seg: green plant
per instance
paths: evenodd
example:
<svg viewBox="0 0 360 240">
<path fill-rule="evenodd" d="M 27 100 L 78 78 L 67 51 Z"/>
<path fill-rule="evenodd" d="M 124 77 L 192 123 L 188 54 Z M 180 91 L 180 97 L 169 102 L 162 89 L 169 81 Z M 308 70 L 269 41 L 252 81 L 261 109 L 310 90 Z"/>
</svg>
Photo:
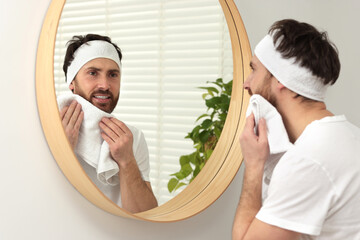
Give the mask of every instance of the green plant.
<svg viewBox="0 0 360 240">
<path fill-rule="evenodd" d="M 203 114 L 196 119 L 197 124 L 193 129 L 185 138 L 189 138 L 192 140 L 195 151 L 190 154 L 181 156 L 179 160 L 181 169 L 177 172 L 170 175 L 173 176 L 168 183 L 168 188 L 169 192 L 175 191 L 182 186 L 189 184 L 198 174 L 202 169 L 211 155 L 217 143 L 225 123 L 226 118 L 228 111 L 232 89 L 232 80 L 225 84 L 221 78 L 220 78 L 213 82 L 207 82 L 214 86 L 198 87 L 207 91 L 202 96 L 207 107 L 207 113 Z"/>
</svg>

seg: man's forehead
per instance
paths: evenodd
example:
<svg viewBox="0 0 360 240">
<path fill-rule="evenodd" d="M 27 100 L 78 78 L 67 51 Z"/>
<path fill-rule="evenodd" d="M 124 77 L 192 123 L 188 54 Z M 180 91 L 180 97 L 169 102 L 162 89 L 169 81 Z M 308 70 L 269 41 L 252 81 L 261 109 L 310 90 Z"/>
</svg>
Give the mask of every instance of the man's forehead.
<svg viewBox="0 0 360 240">
<path fill-rule="evenodd" d="M 255 54 L 254 54 L 250 62 L 250 65 L 253 66 L 261 67 L 266 68 L 258 58 Z"/>
<path fill-rule="evenodd" d="M 82 68 L 85 69 L 89 68 L 104 69 L 108 69 L 120 71 L 120 69 L 117 63 L 111 59 L 105 58 L 96 58 L 87 62 Z"/>
</svg>

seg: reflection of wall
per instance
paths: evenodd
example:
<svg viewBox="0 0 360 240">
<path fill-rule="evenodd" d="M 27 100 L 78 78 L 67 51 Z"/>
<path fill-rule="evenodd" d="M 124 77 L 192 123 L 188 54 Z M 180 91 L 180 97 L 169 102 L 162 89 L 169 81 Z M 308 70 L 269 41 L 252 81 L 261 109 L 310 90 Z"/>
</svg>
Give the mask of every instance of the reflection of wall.
<svg viewBox="0 0 360 240">
<path fill-rule="evenodd" d="M 241 186 L 239 174 L 221 198 L 202 213 L 190 219 L 177 223 L 161 224 L 135 221 L 113 216 L 95 207 L 81 196 L 63 176 L 52 157 L 45 140 L 37 114 L 35 94 L 35 61 L 36 47 L 43 19 L 50 0 L 28 1 L 24 0 L 10 1 L 0 0 L 0 47 L 2 45 L 0 65 L 2 70 L 1 79 L 2 91 L 0 99 L 3 112 L 0 119 L 1 132 L 0 147 L 1 170 L 0 177 L 0 239 L 139 239 L 157 239 L 161 240 L 174 239 L 230 239 L 231 225 Z M 341 77 L 342 82 L 329 93 L 330 107 L 336 112 L 345 112 L 355 124 L 360 125 L 360 112 L 350 109 L 360 101 L 355 100 L 355 91 L 360 88 L 357 76 L 359 62 L 356 56 L 360 55 L 359 48 L 352 49 L 360 34 L 352 30 L 360 20 L 357 13 L 360 7 L 360 3 L 354 0 L 338 1 L 318 0 L 316 4 L 309 0 L 305 1 L 267 0 L 236 1 L 243 16 L 252 46 L 259 40 L 272 22 L 277 19 L 292 16 L 314 22 L 328 30 L 332 38 L 339 48 L 343 66 Z M 319 7 L 330 2 L 329 6 L 321 11 Z M 353 101 L 350 106 L 345 105 L 348 101 Z"/>
</svg>

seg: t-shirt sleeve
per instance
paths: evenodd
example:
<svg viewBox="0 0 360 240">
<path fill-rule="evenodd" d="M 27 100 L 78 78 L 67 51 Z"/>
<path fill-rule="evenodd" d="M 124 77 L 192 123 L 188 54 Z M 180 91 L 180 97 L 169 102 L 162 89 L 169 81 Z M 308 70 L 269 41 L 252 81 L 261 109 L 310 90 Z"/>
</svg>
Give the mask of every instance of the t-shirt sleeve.
<svg viewBox="0 0 360 240">
<path fill-rule="evenodd" d="M 268 196 L 265 200 L 263 205 L 256 217 L 261 221 L 271 225 L 305 234 L 314 235 L 319 235 L 328 213 L 336 198 L 335 188 L 327 171 L 316 160 L 297 156 L 290 154 L 285 154 L 275 168 L 271 180 L 268 191 Z"/>
<path fill-rule="evenodd" d="M 134 156 L 137 162 L 138 167 L 140 171 L 142 177 L 144 181 L 150 181 L 149 174 L 150 174 L 149 153 L 148 148 L 143 132 L 137 129 L 136 130 L 132 129 L 131 128 L 133 135 L 133 142 L 134 140 L 133 146 Z"/>
</svg>

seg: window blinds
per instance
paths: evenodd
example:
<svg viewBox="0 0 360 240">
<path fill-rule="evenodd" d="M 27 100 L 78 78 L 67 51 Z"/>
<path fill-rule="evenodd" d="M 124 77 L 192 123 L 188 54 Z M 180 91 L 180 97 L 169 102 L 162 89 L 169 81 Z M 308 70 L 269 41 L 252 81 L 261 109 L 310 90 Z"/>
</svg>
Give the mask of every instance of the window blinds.
<svg viewBox="0 0 360 240">
<path fill-rule="evenodd" d="M 184 138 L 194 127 L 196 118 L 207 111 L 205 103 L 201 96 L 205 92 L 197 87 L 206 86 L 206 81 L 214 81 L 220 77 L 227 81 L 231 80 L 233 71 L 231 45 L 227 25 L 220 5 L 217 0 L 82 0 L 67 0 L 60 21 L 56 40 L 54 65 L 56 94 L 68 91 L 62 69 L 63 60 L 66 50 L 66 43 L 75 35 L 81 35 L 92 33 L 109 36 L 121 49 L 123 54 L 120 98 L 118 104 L 113 113 L 121 120 L 144 131 L 150 154 L 150 181 L 159 204 L 166 202 L 181 191 L 171 194 L 167 191 L 167 184 L 172 174 L 180 169 L 179 156 L 193 152 L 192 141 Z"/>
</svg>

